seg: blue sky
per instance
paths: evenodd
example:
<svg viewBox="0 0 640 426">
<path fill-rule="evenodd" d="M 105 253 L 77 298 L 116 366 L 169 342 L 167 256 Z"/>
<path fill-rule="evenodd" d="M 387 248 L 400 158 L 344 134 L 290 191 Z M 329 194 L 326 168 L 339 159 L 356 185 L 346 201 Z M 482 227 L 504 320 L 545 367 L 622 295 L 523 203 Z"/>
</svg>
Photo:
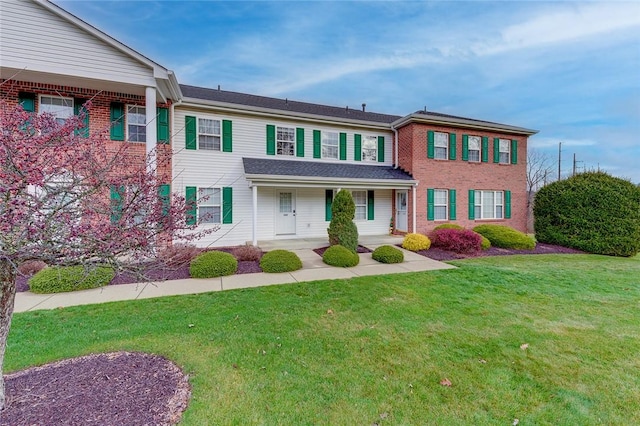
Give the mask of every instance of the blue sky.
<svg viewBox="0 0 640 426">
<path fill-rule="evenodd" d="M 403 115 L 422 109 L 514 125 L 541 131 L 530 139 L 529 147 L 549 156 L 555 176 L 557 172 L 558 142 L 562 142 L 562 175 L 570 175 L 575 153 L 579 170 L 598 168 L 640 184 L 640 2 L 441 1 L 435 2 L 373 1 L 228 2 L 206 1 L 54 1 L 60 6 L 160 64 L 175 71 L 181 83 L 297 100 L 358 108 L 365 102 L 369 111 Z"/>
</svg>

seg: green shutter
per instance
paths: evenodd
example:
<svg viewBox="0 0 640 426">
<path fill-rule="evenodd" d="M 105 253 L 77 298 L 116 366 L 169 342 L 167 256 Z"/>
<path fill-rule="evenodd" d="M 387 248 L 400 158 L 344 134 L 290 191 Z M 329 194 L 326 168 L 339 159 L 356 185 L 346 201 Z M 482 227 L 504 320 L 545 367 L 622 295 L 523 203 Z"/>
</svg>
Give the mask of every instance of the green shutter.
<svg viewBox="0 0 640 426">
<path fill-rule="evenodd" d="M 517 164 L 517 155 L 518 141 L 516 140 L 511 140 L 511 164 Z"/>
<path fill-rule="evenodd" d="M 339 136 L 339 152 L 340 160 L 346 160 L 347 158 L 347 150 L 346 133 L 341 132 Z"/>
<path fill-rule="evenodd" d="M 494 138 L 493 145 L 493 162 L 495 163 L 499 163 L 500 159 L 499 142 L 499 138 Z"/>
<path fill-rule="evenodd" d="M 427 188 L 427 220 L 432 221 L 433 221 L 435 216 L 434 211 L 434 189 L 429 188 L 428 190 Z"/>
<path fill-rule="evenodd" d="M 111 212 L 110 222 L 113 224 L 117 223 L 122 217 L 123 203 L 122 196 L 125 190 L 124 186 L 111 185 L 110 188 Z"/>
<path fill-rule="evenodd" d="M 367 220 L 374 220 L 374 209 L 375 211 L 374 204 L 374 191 L 372 190 L 368 190 L 367 193 L 367 198 L 368 196 L 367 203 Z"/>
<path fill-rule="evenodd" d="M 296 155 L 299 157 L 304 157 L 305 155 L 304 145 L 305 145 L 304 133 L 304 128 L 297 128 L 296 131 Z"/>
<path fill-rule="evenodd" d="M 427 158 L 432 159 L 435 157 L 434 133 L 434 132 L 435 131 L 428 131 L 427 134 Z"/>
<path fill-rule="evenodd" d="M 489 138 L 487 137 L 482 137 L 481 157 L 481 161 L 484 162 L 488 162 L 489 142 Z"/>
<path fill-rule="evenodd" d="M 276 155 L 276 130 L 274 125 L 266 125 L 266 155 Z"/>
<path fill-rule="evenodd" d="M 471 220 L 475 220 L 475 190 L 471 189 L 468 192 L 468 219 Z"/>
<path fill-rule="evenodd" d="M 185 190 L 185 196 L 187 209 L 186 212 L 186 223 L 189 225 L 193 225 L 197 224 L 197 188 L 189 186 Z"/>
<path fill-rule="evenodd" d="M 110 106 L 110 119 L 111 123 L 110 132 L 110 139 L 118 141 L 124 141 L 124 104 L 117 102 L 112 102 Z"/>
<path fill-rule="evenodd" d="M 222 120 L 222 152 L 232 152 L 233 148 L 232 147 L 232 121 L 228 120 Z"/>
<path fill-rule="evenodd" d="M 469 152 L 468 145 L 468 135 L 464 134 L 462 136 L 462 160 L 464 161 L 468 161 L 468 150 Z"/>
<path fill-rule="evenodd" d="M 233 223 L 232 207 L 233 201 L 233 191 L 232 187 L 224 187 L 222 191 L 222 209 L 223 213 L 222 224 L 229 224 Z"/>
<path fill-rule="evenodd" d="M 170 139 L 169 134 L 169 109 L 164 107 L 157 107 L 157 115 L 156 119 L 157 129 L 157 142 L 163 144 L 168 144 Z"/>
<path fill-rule="evenodd" d="M 450 133 L 449 136 L 449 159 L 452 160 L 456 160 L 457 154 L 456 150 L 457 138 L 455 133 Z"/>
<path fill-rule="evenodd" d="M 354 161 L 361 161 L 362 159 L 362 148 L 361 135 L 359 134 L 354 134 Z"/>
<path fill-rule="evenodd" d="M 511 217 L 511 191 L 507 190 L 505 191 L 504 192 L 504 204 L 505 202 L 504 209 L 504 213 L 505 219 L 510 219 Z"/>
<path fill-rule="evenodd" d="M 20 92 L 18 96 L 18 102 L 26 112 L 35 112 L 35 102 L 36 96 L 34 93 Z"/>
<path fill-rule="evenodd" d="M 321 158 L 321 132 L 318 130 L 313 130 L 313 158 Z"/>
<path fill-rule="evenodd" d="M 171 199 L 170 195 L 171 195 L 170 184 L 161 184 L 158 189 L 159 198 L 162 206 L 162 213 L 161 211 L 162 216 L 168 216 L 170 209 Z"/>
<path fill-rule="evenodd" d="M 197 130 L 196 117 L 192 116 L 185 116 L 185 148 L 188 150 L 195 150 L 197 147 Z"/>
<path fill-rule="evenodd" d="M 328 189 L 326 190 L 325 191 L 325 221 L 330 221 L 332 218 L 332 210 L 333 194 L 333 190 L 329 189 Z"/>
<path fill-rule="evenodd" d="M 86 101 L 87 100 L 75 98 L 73 101 L 74 103 L 74 115 L 78 115 L 83 112 L 84 114 L 83 123 L 83 127 L 80 129 L 76 129 L 74 133 L 77 136 L 85 138 L 88 138 L 90 133 L 89 124 L 89 111 L 85 110 L 83 106 Z"/>
<path fill-rule="evenodd" d="M 378 158 L 378 162 L 384 162 L 385 160 L 384 154 L 385 152 L 385 140 L 384 136 L 379 136 L 378 139 L 378 153 L 377 151 Z"/>
<path fill-rule="evenodd" d="M 456 220 L 457 209 L 456 198 L 456 190 L 454 189 L 450 189 L 449 192 L 449 220 Z"/>
</svg>

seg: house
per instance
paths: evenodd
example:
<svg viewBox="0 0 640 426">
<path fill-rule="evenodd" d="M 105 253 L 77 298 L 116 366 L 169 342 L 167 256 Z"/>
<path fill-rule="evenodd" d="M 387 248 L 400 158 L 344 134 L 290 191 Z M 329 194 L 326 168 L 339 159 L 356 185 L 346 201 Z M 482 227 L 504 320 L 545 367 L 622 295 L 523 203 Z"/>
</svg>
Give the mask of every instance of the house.
<svg viewBox="0 0 640 426">
<path fill-rule="evenodd" d="M 109 128 L 110 144 L 134 143 L 141 160 L 156 147 L 160 153 L 172 151 L 172 162 L 158 171 L 166 178 L 163 189 L 181 193 L 194 204 L 188 219 L 200 227 L 219 227 L 218 231 L 199 241 L 199 245 L 224 246 L 278 239 L 324 237 L 330 220 L 333 195 L 342 188 L 351 191 L 356 205 L 355 222 L 361 235 L 410 232 L 427 233 L 440 223 L 456 223 L 469 227 L 482 223 L 499 223 L 526 230 L 526 141 L 535 131 L 518 127 L 423 111 L 404 116 L 373 113 L 360 108 L 336 107 L 179 84 L 173 73 L 55 5 L 43 0 L 6 0 L 1 4 L 0 71 L 2 99 L 21 103 L 27 110 L 52 112 L 62 119 L 79 111 L 86 98 L 93 101 L 88 127 L 93 131 Z M 39 25 L 23 26 L 21 22 L 37 22 Z"/>
</svg>

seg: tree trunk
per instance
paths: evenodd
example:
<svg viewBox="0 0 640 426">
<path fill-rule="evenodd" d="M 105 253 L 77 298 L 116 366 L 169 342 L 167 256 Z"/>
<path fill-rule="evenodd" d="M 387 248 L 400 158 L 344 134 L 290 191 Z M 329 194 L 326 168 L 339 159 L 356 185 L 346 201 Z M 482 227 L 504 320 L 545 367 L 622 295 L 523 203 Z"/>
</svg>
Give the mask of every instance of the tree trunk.
<svg viewBox="0 0 640 426">
<path fill-rule="evenodd" d="M 5 407 L 5 391 L 3 371 L 4 357 L 14 306 L 16 287 L 15 279 L 16 275 L 12 262 L 7 259 L 0 259 L 0 286 L 2 291 L 0 295 L 0 411 Z"/>
</svg>

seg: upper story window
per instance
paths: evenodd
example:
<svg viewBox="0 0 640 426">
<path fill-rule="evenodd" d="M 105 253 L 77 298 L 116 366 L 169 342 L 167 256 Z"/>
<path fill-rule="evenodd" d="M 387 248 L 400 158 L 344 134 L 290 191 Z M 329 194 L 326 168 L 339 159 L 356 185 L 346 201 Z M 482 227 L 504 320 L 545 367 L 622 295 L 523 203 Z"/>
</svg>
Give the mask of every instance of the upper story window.
<svg viewBox="0 0 640 426">
<path fill-rule="evenodd" d="M 448 216 L 448 190 L 444 189 L 434 189 L 434 220 L 447 220 Z"/>
<path fill-rule="evenodd" d="M 199 118 L 198 121 L 198 147 L 199 149 L 220 151 L 221 147 L 221 124 L 219 120 Z"/>
<path fill-rule="evenodd" d="M 377 150 L 378 152 L 378 138 L 375 136 L 368 136 L 366 135 L 362 137 L 362 161 L 377 161 L 378 155 Z"/>
<path fill-rule="evenodd" d="M 221 224 L 221 188 L 199 188 L 199 196 L 197 204 L 199 223 L 206 223 Z"/>
<path fill-rule="evenodd" d="M 127 107 L 126 121 L 127 125 L 127 140 L 133 142 L 146 142 L 146 108 L 132 105 Z"/>
<path fill-rule="evenodd" d="M 322 158 L 338 159 L 339 145 L 339 134 L 336 132 L 330 132 L 322 131 Z"/>
<path fill-rule="evenodd" d="M 503 191 L 475 191 L 474 199 L 475 203 L 475 209 L 474 211 L 475 219 L 501 219 L 504 217 L 503 210 L 504 212 Z"/>
<path fill-rule="evenodd" d="M 295 155 L 295 128 L 283 127 L 278 126 L 276 129 L 276 143 L 277 149 L 276 151 L 277 155 L 282 155 L 291 156 Z"/>
<path fill-rule="evenodd" d="M 511 154 L 510 150 L 511 146 L 511 141 L 506 139 L 499 139 L 499 163 L 504 164 L 509 164 L 510 162 Z"/>
<path fill-rule="evenodd" d="M 355 215 L 354 220 L 367 220 L 367 190 L 363 191 L 352 191 L 352 195 L 356 209 L 355 210 Z"/>
<path fill-rule="evenodd" d="M 52 96 L 46 96 L 42 95 L 40 98 L 39 111 L 41 113 L 48 113 L 54 116 L 56 121 L 60 124 L 64 124 L 68 118 L 74 115 L 74 104 L 72 98 L 68 98 Z"/>
<path fill-rule="evenodd" d="M 468 161 L 475 162 L 480 162 L 481 156 L 481 137 L 477 136 L 468 136 Z"/>
<path fill-rule="evenodd" d="M 438 132 L 434 132 L 434 137 L 435 159 L 448 159 L 449 133 Z"/>
</svg>

